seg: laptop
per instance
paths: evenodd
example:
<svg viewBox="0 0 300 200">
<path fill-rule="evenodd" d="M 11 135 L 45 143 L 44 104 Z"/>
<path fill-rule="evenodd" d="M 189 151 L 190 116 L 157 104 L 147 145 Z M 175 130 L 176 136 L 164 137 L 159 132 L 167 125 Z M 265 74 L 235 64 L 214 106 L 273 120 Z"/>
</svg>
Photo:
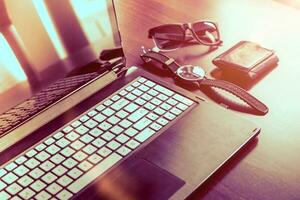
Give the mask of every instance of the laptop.
<svg viewBox="0 0 300 200">
<path fill-rule="evenodd" d="M 165 82 L 159 77 L 134 66 L 129 67 L 125 75 L 117 70 L 103 70 L 103 63 L 98 60 L 99 53 L 105 49 L 113 48 L 122 45 L 118 29 L 115 11 L 112 0 L 54 1 L 26 1 L 10 0 L 0 2 L 2 16 L 0 42 L 0 99 L 1 103 L 0 172 L 0 199 L 159 199 L 185 199 L 199 187 L 241 149 L 258 135 L 260 130 L 256 125 L 229 111 L 177 86 Z"/>
</svg>

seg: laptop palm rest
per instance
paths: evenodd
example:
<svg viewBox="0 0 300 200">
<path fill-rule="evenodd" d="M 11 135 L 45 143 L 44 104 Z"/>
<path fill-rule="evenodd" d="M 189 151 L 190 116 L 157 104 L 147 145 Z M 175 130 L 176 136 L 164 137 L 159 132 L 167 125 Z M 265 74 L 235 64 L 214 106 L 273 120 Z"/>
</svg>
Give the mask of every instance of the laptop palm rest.
<svg viewBox="0 0 300 200">
<path fill-rule="evenodd" d="M 123 169 L 119 168 L 115 171 L 118 175 L 114 177 L 106 177 L 98 186 L 97 199 L 114 200 L 122 199 L 125 200 L 139 199 L 148 200 L 164 200 L 168 199 L 178 190 L 186 183 L 177 177 L 147 161 L 142 159 L 137 159 L 132 166 L 126 165 Z"/>
</svg>

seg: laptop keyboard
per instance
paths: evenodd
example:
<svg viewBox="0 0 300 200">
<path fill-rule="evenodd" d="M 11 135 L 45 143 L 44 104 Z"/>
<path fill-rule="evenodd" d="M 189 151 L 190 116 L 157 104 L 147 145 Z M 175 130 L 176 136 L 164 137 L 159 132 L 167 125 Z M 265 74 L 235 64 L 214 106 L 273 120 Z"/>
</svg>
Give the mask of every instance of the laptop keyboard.
<svg viewBox="0 0 300 200">
<path fill-rule="evenodd" d="M 55 82 L 29 99 L 0 115 L 0 136 L 5 133 L 12 130 L 25 121 L 44 109 L 52 104 L 56 102 L 63 97 L 76 89 L 80 86 L 94 78 L 99 74 L 96 73 L 90 73 L 86 74 L 80 75 L 64 78 L 59 80 Z"/>
<path fill-rule="evenodd" d="M 182 113 L 195 104 L 195 102 L 181 95 L 147 79 L 140 77 L 135 80 L 77 118 L 9 162 L 0 167 L 0 199 L 42 199 L 70 199 L 77 193 L 83 189 L 101 175 L 129 155 L 141 145 L 167 125 L 178 118 Z"/>
</svg>

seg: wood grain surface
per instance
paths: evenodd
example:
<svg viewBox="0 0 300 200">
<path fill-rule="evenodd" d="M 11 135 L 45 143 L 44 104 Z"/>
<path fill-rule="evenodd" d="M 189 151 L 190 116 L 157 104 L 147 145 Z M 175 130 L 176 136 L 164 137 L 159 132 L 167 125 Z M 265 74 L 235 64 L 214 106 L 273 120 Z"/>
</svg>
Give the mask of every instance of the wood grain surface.
<svg viewBox="0 0 300 200">
<path fill-rule="evenodd" d="M 258 116 L 236 112 L 242 116 L 258 124 L 262 129 L 261 133 L 256 141 L 250 145 L 233 160 L 229 163 L 215 176 L 193 194 L 191 199 L 259 199 L 264 200 L 273 199 L 300 199 L 300 144 L 300 124 L 299 120 L 300 114 L 300 86 L 299 82 L 300 68 L 300 56 L 299 52 L 300 40 L 300 10 L 282 4 L 275 1 L 267 0 L 263 1 L 259 0 L 189 0 L 185 1 L 169 0 L 162 1 L 158 0 L 115 0 L 115 4 L 125 53 L 127 57 L 128 65 L 143 65 L 139 57 L 141 44 L 147 47 L 153 47 L 153 42 L 147 38 L 147 30 L 151 27 L 166 23 L 191 22 L 202 20 L 211 20 L 218 23 L 224 45 L 210 52 L 206 46 L 196 45 L 182 48 L 174 52 L 167 53 L 180 63 L 197 64 L 202 66 L 207 72 L 208 77 L 216 69 L 211 60 L 241 40 L 249 40 L 258 43 L 267 48 L 274 49 L 279 58 L 279 65 L 263 78 L 252 86 L 249 92 L 265 103 L 271 109 L 266 116 Z M 165 77 L 166 82 L 172 80 Z"/>
</svg>

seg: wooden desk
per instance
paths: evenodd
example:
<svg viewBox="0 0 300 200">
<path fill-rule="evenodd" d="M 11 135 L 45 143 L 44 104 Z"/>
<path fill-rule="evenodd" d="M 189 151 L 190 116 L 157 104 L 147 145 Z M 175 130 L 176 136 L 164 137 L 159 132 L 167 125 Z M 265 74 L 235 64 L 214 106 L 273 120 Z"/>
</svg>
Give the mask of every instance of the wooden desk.
<svg viewBox="0 0 300 200">
<path fill-rule="evenodd" d="M 228 0 L 224 1 L 220 0 L 185 1 L 169 0 L 165 1 L 153 0 L 149 1 L 139 0 L 115 0 L 122 38 L 129 65 L 138 65 L 143 64 L 139 57 L 141 44 L 151 48 L 154 44 L 147 37 L 147 30 L 151 27 L 164 23 L 183 22 L 191 22 L 204 19 L 208 19 L 218 23 L 224 45 L 215 51 L 205 54 L 205 47 L 201 46 L 186 47 L 174 52 L 169 53 L 170 56 L 175 56 L 179 63 L 189 63 L 202 65 L 209 73 L 216 68 L 211 62 L 213 58 L 226 50 L 241 40 L 248 40 L 260 43 L 261 45 L 275 50 L 280 60 L 278 67 L 251 88 L 250 92 L 265 103 L 271 111 L 265 116 L 257 116 L 240 113 L 239 114 L 257 123 L 262 129 L 257 142 L 249 146 L 193 195 L 191 199 L 197 199 L 201 197 L 207 199 L 300 199 L 300 172 L 299 168 L 300 162 L 300 124 L 299 120 L 300 112 L 300 86 L 299 82 L 300 68 L 300 56 L 298 48 L 300 47 L 300 11 L 271 0 L 262 1 L 258 0 Z"/>
</svg>

